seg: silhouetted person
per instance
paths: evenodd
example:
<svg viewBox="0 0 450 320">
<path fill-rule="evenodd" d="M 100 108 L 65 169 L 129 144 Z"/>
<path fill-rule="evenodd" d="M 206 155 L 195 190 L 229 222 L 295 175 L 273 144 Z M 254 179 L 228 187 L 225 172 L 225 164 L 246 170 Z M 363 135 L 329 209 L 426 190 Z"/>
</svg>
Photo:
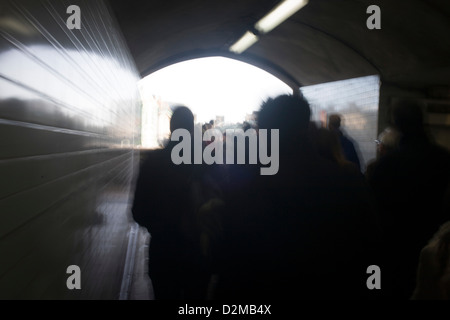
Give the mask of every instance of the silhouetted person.
<svg viewBox="0 0 450 320">
<path fill-rule="evenodd" d="M 370 180 L 374 169 L 377 166 L 381 159 L 388 155 L 397 150 L 400 140 L 401 136 L 400 132 L 396 129 L 392 127 L 388 127 L 382 131 L 379 135 L 378 139 L 375 141 L 377 145 L 377 158 L 369 163 L 366 168 L 366 172 L 365 173 L 366 179 Z"/>
<path fill-rule="evenodd" d="M 377 258 L 374 254 L 378 236 L 376 222 L 372 215 L 367 190 L 362 182 L 361 175 L 348 173 L 336 163 L 319 156 L 307 136 L 310 118 L 309 104 L 304 98 L 285 95 L 269 100 L 263 104 L 258 115 L 258 128 L 268 130 L 279 129 L 279 171 L 274 175 L 264 175 L 254 174 L 252 180 L 246 180 L 244 185 L 235 185 L 235 192 L 229 195 L 224 230 L 226 238 L 223 250 L 224 254 L 218 289 L 219 297 L 229 298 L 280 299 L 332 299 L 361 298 L 370 293 L 366 286 L 367 268 L 370 264 L 377 264 Z"/>
<path fill-rule="evenodd" d="M 182 164 L 176 165 L 172 162 L 171 155 L 172 148 L 179 142 L 170 140 L 168 144 L 164 149 L 151 151 L 141 166 L 136 188 L 132 211 L 135 221 L 148 229 L 151 235 L 149 258 L 149 275 L 152 281 L 156 299 L 205 299 L 206 288 L 209 277 L 200 245 L 200 234 L 196 214 L 199 205 L 197 187 L 200 181 L 198 170 L 202 167 L 191 164 Z M 194 121 L 192 112 L 187 107 L 179 107 L 174 110 L 170 123 L 170 129 L 172 133 L 177 129 L 188 129 L 193 139 Z"/>
<path fill-rule="evenodd" d="M 449 212 L 445 205 L 445 193 L 448 192 L 450 175 L 450 158 L 448 152 L 432 143 L 425 132 L 423 124 L 423 116 L 420 106 L 414 101 L 405 100 L 393 107 L 393 124 L 402 133 L 398 148 L 390 154 L 382 158 L 374 169 L 369 181 L 377 200 L 384 234 L 384 262 L 382 268 L 384 279 L 384 289 L 392 298 L 407 299 L 411 297 L 415 285 L 416 273 L 420 251 L 442 223 L 449 219 Z"/>
<path fill-rule="evenodd" d="M 359 172 L 359 168 L 353 163 L 347 160 L 343 152 L 341 144 L 338 136 L 334 133 L 327 129 L 323 128 L 318 128 L 315 132 L 315 141 L 317 149 L 319 155 L 329 160 L 338 164 L 345 170 L 350 170 L 355 172 Z"/>
<path fill-rule="evenodd" d="M 450 300 L 450 221 L 443 224 L 425 247 L 421 250 L 417 272 L 417 280 L 415 289 L 413 294 L 412 299 L 417 300 Z"/>
<path fill-rule="evenodd" d="M 392 127 L 387 127 L 379 136 L 376 142 L 377 144 L 377 151 L 380 157 L 384 157 L 393 152 L 398 148 L 400 141 L 401 137 L 401 133 L 399 131 Z"/>
<path fill-rule="evenodd" d="M 341 116 L 337 114 L 330 114 L 328 122 L 328 128 L 334 132 L 338 135 L 345 158 L 349 161 L 355 164 L 360 171 L 361 168 L 360 160 L 353 141 L 342 132 L 341 127 Z"/>
</svg>

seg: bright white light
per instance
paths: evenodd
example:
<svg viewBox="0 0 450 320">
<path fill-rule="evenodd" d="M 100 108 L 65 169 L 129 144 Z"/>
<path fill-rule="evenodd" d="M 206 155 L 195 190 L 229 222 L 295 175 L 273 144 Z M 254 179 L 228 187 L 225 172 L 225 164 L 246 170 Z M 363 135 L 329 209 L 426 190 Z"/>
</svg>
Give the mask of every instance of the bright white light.
<svg viewBox="0 0 450 320">
<path fill-rule="evenodd" d="M 238 54 L 242 53 L 258 41 L 258 37 L 256 35 L 249 31 L 247 31 L 239 40 L 230 47 L 230 51 L 234 52 Z"/>
<path fill-rule="evenodd" d="M 285 0 L 277 6 L 264 17 L 256 23 L 255 27 L 259 32 L 264 33 L 268 33 L 295 13 L 307 4 L 309 0 Z"/>
<path fill-rule="evenodd" d="M 226 123 L 236 123 L 245 121 L 245 116 L 259 109 L 263 101 L 284 93 L 292 94 L 292 88 L 271 74 L 261 69 L 246 63 L 223 57 L 210 57 L 191 60 L 175 64 L 160 70 L 146 77 L 139 82 L 142 97 L 144 102 L 154 95 L 171 104 L 180 104 L 188 106 L 196 116 L 198 124 L 215 120 L 217 116 L 224 116 Z"/>
<path fill-rule="evenodd" d="M 265 16 L 255 24 L 255 29 L 259 31 L 262 34 L 268 33 L 298 11 L 308 3 L 308 0 L 284 0 L 272 10 Z M 242 53 L 254 44 L 259 40 L 258 36 L 248 30 L 240 39 L 231 46 L 229 50 L 238 54 Z"/>
</svg>

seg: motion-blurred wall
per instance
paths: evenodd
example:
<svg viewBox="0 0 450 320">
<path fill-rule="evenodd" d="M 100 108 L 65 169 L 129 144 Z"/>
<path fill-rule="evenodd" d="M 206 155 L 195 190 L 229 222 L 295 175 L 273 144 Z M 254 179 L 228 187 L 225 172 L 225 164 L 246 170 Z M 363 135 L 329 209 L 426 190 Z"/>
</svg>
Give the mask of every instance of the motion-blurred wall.
<svg viewBox="0 0 450 320">
<path fill-rule="evenodd" d="M 140 140 L 140 99 L 137 87 L 139 76 L 118 27 L 107 4 L 102 1 L 23 0 L 19 1 L 1 1 L 0 6 L 0 299 L 115 299 L 119 297 L 130 228 L 128 196 L 136 170 L 137 156 L 133 150 Z M 66 273 L 68 265 L 78 265 L 81 271 L 81 290 L 69 290 L 65 281 L 72 275 Z M 80 9 L 81 29 L 69 29 L 66 22 L 73 14 L 67 12 L 68 5 L 77 5 Z"/>
</svg>

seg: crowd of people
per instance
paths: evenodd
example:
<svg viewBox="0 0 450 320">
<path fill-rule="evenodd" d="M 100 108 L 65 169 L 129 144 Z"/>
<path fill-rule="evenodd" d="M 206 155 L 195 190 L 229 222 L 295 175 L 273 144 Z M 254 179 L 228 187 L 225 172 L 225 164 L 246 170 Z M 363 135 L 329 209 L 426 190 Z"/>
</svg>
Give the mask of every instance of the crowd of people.
<svg viewBox="0 0 450 320">
<path fill-rule="evenodd" d="M 449 218 L 449 203 L 450 157 L 448 152 L 432 143 L 425 132 L 420 108 L 409 100 L 394 107 L 392 126 L 378 138 L 378 158 L 362 173 L 359 158 L 351 141 L 340 130 L 340 116 L 330 115 L 328 128 L 318 128 L 310 119 L 310 106 L 304 97 L 283 95 L 264 102 L 258 114 L 256 129 L 279 129 L 279 171 L 274 175 L 260 175 L 261 164 L 217 164 L 207 165 L 183 164 L 175 165 L 171 160 L 172 141 L 163 149 L 151 151 L 141 165 L 132 208 L 134 220 L 150 231 L 149 275 L 152 281 L 156 299 L 398 299 L 449 298 L 449 257 L 450 229 L 444 224 Z M 181 128 L 194 132 L 194 117 L 187 107 L 179 107 L 174 112 L 170 123 L 171 131 Z M 374 265 L 381 269 L 381 289 L 368 289 L 368 267 Z M 427 284 L 433 279 L 433 286 Z"/>
</svg>

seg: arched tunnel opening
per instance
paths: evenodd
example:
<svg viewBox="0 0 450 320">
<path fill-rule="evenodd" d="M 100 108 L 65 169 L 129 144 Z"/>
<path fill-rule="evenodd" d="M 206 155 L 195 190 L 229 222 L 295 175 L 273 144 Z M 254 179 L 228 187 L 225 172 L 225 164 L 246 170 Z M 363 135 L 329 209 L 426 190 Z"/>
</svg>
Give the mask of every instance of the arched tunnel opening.
<svg viewBox="0 0 450 320">
<path fill-rule="evenodd" d="M 194 123 L 203 125 L 212 121 L 215 127 L 223 130 L 240 126 L 245 122 L 255 123 L 255 115 L 262 103 L 269 98 L 282 94 L 292 94 L 293 90 L 287 84 L 265 71 L 246 63 L 223 57 L 205 57 L 177 63 L 164 68 L 145 77 L 139 83 L 140 91 L 143 98 L 143 124 L 141 137 L 143 148 L 153 148 L 163 146 L 169 137 L 170 132 L 169 123 L 173 108 L 179 105 L 189 106 L 194 115 Z"/>
<path fill-rule="evenodd" d="M 449 299 L 448 263 L 443 262 L 448 239 L 450 122 L 449 5 L 439 1 L 382 1 L 273 0 L 213 1 L 75 0 L 69 3 L 60 0 L 9 0 L 0 2 L 0 299 L 12 300 L 43 299 L 178 299 L 263 298 L 271 300 L 347 298 L 388 299 Z M 193 122 L 205 130 L 218 128 L 223 141 L 233 141 L 234 155 L 239 159 L 240 146 L 244 146 L 242 160 L 217 166 L 219 148 L 212 140 L 187 143 L 191 128 L 184 121 L 192 116 L 185 112 L 183 121 L 172 124 L 183 139 L 172 140 L 171 122 L 179 104 L 191 108 Z M 226 130 L 246 129 L 246 139 L 227 140 Z M 197 150 L 204 157 L 197 163 Z M 177 313 L 190 314 L 187 307 Z M 171 150 L 183 150 L 174 156 Z"/>
<path fill-rule="evenodd" d="M 216 56 L 199 58 L 176 63 L 159 70 L 145 77 L 139 82 L 140 94 L 143 99 L 142 114 L 141 142 L 140 147 L 144 149 L 152 149 L 164 146 L 170 135 L 170 119 L 174 106 L 185 105 L 191 108 L 194 114 L 194 122 L 203 125 L 211 123 L 223 132 L 228 128 L 242 127 L 246 123 L 256 126 L 256 115 L 262 103 L 268 99 L 283 94 L 299 93 L 305 96 L 311 104 L 312 114 L 311 119 L 319 127 L 326 127 L 328 114 L 339 112 L 342 116 L 343 127 L 354 140 L 364 171 L 367 164 L 376 157 L 376 146 L 374 142 L 377 138 L 378 116 L 379 76 L 370 76 L 301 87 L 291 84 L 294 88 L 267 72 L 252 65 L 234 59 Z"/>
</svg>

